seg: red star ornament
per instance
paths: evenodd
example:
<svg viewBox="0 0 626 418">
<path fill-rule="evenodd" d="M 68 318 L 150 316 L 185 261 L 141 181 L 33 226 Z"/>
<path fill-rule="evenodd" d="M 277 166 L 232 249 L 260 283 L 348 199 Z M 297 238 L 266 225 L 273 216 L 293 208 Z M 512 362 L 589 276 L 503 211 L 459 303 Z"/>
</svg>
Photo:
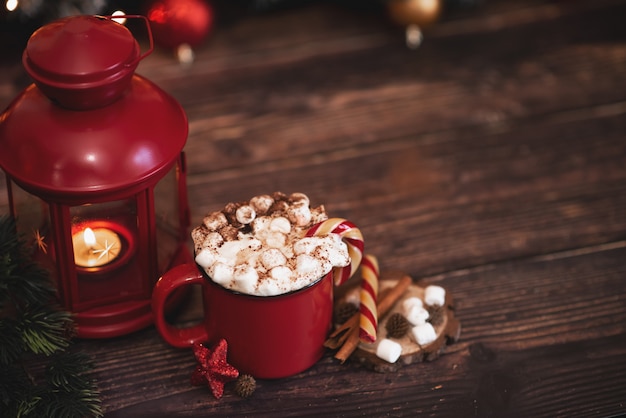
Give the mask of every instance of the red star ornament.
<svg viewBox="0 0 626 418">
<path fill-rule="evenodd" d="M 231 365 L 227 363 L 227 343 L 225 339 L 220 339 L 212 351 L 197 342 L 193 347 L 194 356 L 199 363 L 191 376 L 191 384 L 197 386 L 207 383 L 216 399 L 220 399 L 224 391 L 224 384 L 229 381 L 236 379 L 239 374 L 238 370 Z"/>
</svg>

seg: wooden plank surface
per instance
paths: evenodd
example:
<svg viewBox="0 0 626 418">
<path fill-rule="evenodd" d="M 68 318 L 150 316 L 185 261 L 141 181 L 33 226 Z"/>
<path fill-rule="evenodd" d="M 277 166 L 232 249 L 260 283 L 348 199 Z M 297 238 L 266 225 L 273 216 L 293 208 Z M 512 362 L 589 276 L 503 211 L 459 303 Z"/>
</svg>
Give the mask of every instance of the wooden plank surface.
<svg viewBox="0 0 626 418">
<path fill-rule="evenodd" d="M 475 10 L 449 15 L 427 32 L 424 44 L 415 52 L 404 47 L 402 30 L 390 24 L 382 14 L 330 2 L 312 2 L 299 7 L 235 19 L 221 26 L 196 53 L 196 62 L 190 67 L 179 66 L 170 54 L 158 49 L 137 70 L 177 98 L 189 116 L 190 132 L 186 148 L 192 223 L 227 203 L 278 190 L 304 192 L 333 215 L 353 220 L 364 233 L 367 251 L 377 255 L 383 272 L 404 271 L 419 281 L 441 284 L 454 295 L 462 328 L 461 340 L 434 362 L 408 366 L 393 374 L 370 373 L 354 364 L 337 364 L 329 354 L 309 370 L 291 378 L 260 382 L 252 398 L 239 399 L 228 385 L 223 399 L 215 400 L 206 388 L 192 387 L 189 380 L 195 361 L 190 351 L 167 347 L 152 327 L 128 336 L 107 340 L 79 341 L 77 347 L 93 353 L 107 417 L 206 416 L 286 416 L 609 417 L 626 412 L 626 154 L 626 0 L 581 1 L 490 0 Z M 18 62 L 6 62 L 0 68 L 0 107 L 4 107 L 29 82 Z M 200 318 L 202 306 L 195 293 L 177 320 L 184 322 Z M 7 203 L 3 184 L 0 188 L 0 211 L 6 212 Z"/>
</svg>

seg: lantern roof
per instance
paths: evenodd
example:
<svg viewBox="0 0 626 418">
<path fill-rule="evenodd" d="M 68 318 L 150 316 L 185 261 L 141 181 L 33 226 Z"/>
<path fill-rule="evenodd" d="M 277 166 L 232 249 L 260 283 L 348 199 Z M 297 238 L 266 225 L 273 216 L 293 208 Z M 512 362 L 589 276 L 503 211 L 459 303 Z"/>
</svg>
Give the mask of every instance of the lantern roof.
<svg viewBox="0 0 626 418">
<path fill-rule="evenodd" d="M 130 85 L 122 97 L 110 105 L 89 110 L 72 110 L 60 107 L 43 94 L 34 84 L 25 89 L 0 116 L 0 166 L 24 189 L 45 199 L 58 201 L 83 199 L 87 202 L 100 198 L 112 198 L 117 194 L 126 195 L 159 180 L 171 166 L 182 150 L 187 139 L 188 127 L 186 115 L 178 102 L 150 81 L 138 75 L 133 75 Z"/>
</svg>

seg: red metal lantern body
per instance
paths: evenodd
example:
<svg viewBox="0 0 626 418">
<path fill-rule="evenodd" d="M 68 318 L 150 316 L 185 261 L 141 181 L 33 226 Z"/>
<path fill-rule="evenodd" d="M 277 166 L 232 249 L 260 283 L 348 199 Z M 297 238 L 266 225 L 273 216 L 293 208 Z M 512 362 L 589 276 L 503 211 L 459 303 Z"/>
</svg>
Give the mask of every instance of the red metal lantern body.
<svg viewBox="0 0 626 418">
<path fill-rule="evenodd" d="M 23 62 L 35 83 L 24 90 L 0 116 L 0 165 L 7 175 L 10 210 L 21 233 L 33 238 L 36 259 L 48 266 L 57 283 L 59 295 L 66 309 L 75 314 L 79 336 L 89 338 L 113 337 L 135 331 L 152 323 L 150 301 L 153 286 L 160 275 L 172 266 L 192 260 L 187 242 L 189 219 L 186 191 L 184 155 L 182 151 L 188 132 L 187 118 L 179 103 L 151 82 L 133 72 L 142 56 L 139 46 L 127 28 L 111 20 L 92 16 L 74 16 L 46 25 L 33 34 L 24 53 Z"/>
</svg>

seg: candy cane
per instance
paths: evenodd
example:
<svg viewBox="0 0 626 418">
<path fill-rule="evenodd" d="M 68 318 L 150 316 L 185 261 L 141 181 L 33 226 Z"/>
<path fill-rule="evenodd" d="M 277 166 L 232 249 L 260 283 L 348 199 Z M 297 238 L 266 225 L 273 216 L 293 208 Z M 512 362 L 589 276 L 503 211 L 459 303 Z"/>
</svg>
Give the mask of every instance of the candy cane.
<svg viewBox="0 0 626 418">
<path fill-rule="evenodd" d="M 333 271 L 335 285 L 340 285 L 349 279 L 357 271 L 362 259 L 364 246 L 363 237 L 359 229 L 353 223 L 341 218 L 330 218 L 315 225 L 307 231 L 306 236 L 310 237 L 335 233 L 341 236 L 348 248 L 348 251 L 351 262 L 347 267 L 336 267 Z"/>
<path fill-rule="evenodd" d="M 371 255 L 366 255 L 363 259 L 361 265 L 361 273 L 362 279 L 360 291 L 360 305 L 359 309 L 360 313 L 360 327 L 359 334 L 360 340 L 368 343 L 372 343 L 376 341 L 378 323 L 377 312 L 377 300 L 378 290 L 379 270 L 377 258 Z"/>
<path fill-rule="evenodd" d="M 341 218 L 330 218 L 315 225 L 308 230 L 306 236 L 315 236 L 337 233 L 347 245 L 351 262 L 348 266 L 335 268 L 333 272 L 335 286 L 340 285 L 349 279 L 361 265 L 362 273 L 362 278 L 360 294 L 360 308 L 359 337 L 362 341 L 371 343 L 376 340 L 377 328 L 377 300 L 379 272 L 377 259 L 369 254 L 363 259 L 364 242 L 361 232 L 353 223 Z"/>
</svg>

